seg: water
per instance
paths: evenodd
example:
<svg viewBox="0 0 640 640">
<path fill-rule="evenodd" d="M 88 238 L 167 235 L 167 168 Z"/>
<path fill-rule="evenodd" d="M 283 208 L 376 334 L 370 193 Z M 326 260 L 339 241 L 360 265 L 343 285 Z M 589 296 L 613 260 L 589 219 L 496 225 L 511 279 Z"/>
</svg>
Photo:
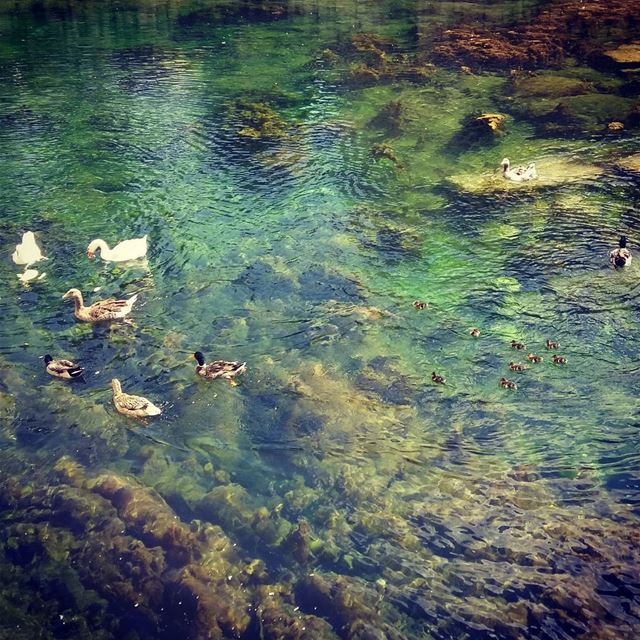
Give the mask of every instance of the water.
<svg viewBox="0 0 640 640">
<path fill-rule="evenodd" d="M 539 3 L 362 3 L 342 0 L 338 3 L 0 3 L 0 352 L 1 480 L 0 629 L 6 638 L 577 638 L 638 638 L 638 423 L 640 367 L 638 258 L 625 270 L 610 269 L 607 254 L 624 232 L 635 252 L 638 224 L 638 174 L 620 168 L 619 160 L 639 150 L 637 74 L 589 67 L 584 49 L 538 76 L 508 72 L 510 65 L 427 64 L 443 28 L 464 22 L 488 29 L 529 24 Z M 79 287 L 89 301 L 140 293 L 130 324 L 92 326 L 76 322 L 64 292 Z M 86 247 L 94 237 L 114 243 L 145 234 L 151 243 L 147 262 L 114 264 L 87 260 Z M 163 416 L 143 423 L 118 415 L 110 402 L 112 378 L 163 407 Z M 47 277 L 23 286 L 10 256 L 25 230 L 34 230 L 48 261 L 35 265 Z M 192 355 L 198 349 L 208 357 L 247 361 L 248 371 L 236 385 L 198 380 Z M 590 25 L 588 41 L 594 50 L 639 37 L 632 20 L 609 19 L 604 28 Z M 85 383 L 66 384 L 45 374 L 42 355 L 78 359 L 86 368 Z M 507 185 L 496 172 L 505 155 L 518 165 L 535 159 L 541 178 L 532 186 Z M 474 140 L 463 122 L 483 112 L 505 113 L 504 136 Z M 530 350 L 545 357 L 521 374 L 508 370 Z M 567 366 L 553 366 L 545 340 L 559 340 Z M 502 375 L 519 383 L 516 392 L 500 388 Z M 432 384 L 431 371 L 446 376 L 446 386 Z M 525 353 L 509 348 L 514 338 L 527 344 Z M 619 119 L 627 125 L 619 132 L 606 127 Z M 352 38 L 370 32 L 388 41 Z M 552 114 L 559 101 L 571 115 Z"/>
</svg>

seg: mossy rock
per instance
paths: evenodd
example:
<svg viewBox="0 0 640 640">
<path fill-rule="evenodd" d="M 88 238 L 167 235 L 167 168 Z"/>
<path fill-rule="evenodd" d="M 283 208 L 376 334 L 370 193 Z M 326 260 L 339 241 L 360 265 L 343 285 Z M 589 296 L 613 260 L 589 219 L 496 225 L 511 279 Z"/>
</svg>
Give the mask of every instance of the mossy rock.
<svg viewBox="0 0 640 640">
<path fill-rule="evenodd" d="M 588 93 L 594 89 L 591 84 L 580 79 L 563 76 L 555 74 L 541 74 L 521 77 L 516 77 L 513 82 L 513 94 L 519 98 L 539 97 L 552 98 L 558 98 Z"/>
<path fill-rule="evenodd" d="M 630 156 L 624 158 L 620 160 L 616 163 L 616 166 L 624 170 L 632 172 L 640 175 L 640 153 L 637 153 Z"/>
<path fill-rule="evenodd" d="M 498 168 L 493 173 L 461 174 L 450 176 L 447 181 L 458 189 L 469 193 L 480 194 L 503 193 L 512 191 L 533 192 L 546 188 L 552 188 L 571 183 L 593 180 L 603 173 L 603 169 L 595 165 L 573 162 L 561 157 L 554 157 L 537 161 L 538 178 L 530 181 L 519 183 L 508 180 L 503 177 Z"/>
</svg>

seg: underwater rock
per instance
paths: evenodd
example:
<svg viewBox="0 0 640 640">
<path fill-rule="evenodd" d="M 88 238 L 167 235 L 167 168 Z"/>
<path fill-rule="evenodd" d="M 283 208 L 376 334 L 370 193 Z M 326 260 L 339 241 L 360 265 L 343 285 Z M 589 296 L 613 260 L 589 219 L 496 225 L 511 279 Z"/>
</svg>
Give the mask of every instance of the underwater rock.
<svg viewBox="0 0 640 640">
<path fill-rule="evenodd" d="M 211 522 L 222 525 L 225 529 L 230 528 L 246 529 L 250 527 L 254 514 L 248 492 L 240 484 L 230 484 L 216 487 L 206 494 L 196 506 L 196 510 L 199 515 Z"/>
<path fill-rule="evenodd" d="M 371 155 L 377 159 L 389 159 L 398 169 L 402 169 L 405 167 L 391 146 L 385 143 L 376 143 L 371 148 Z"/>
<path fill-rule="evenodd" d="M 368 587 L 354 579 L 339 575 L 322 575 L 315 573 L 299 579 L 295 586 L 296 599 L 304 610 L 316 612 L 327 618 L 342 637 L 348 640 L 395 640 L 404 637 L 383 621 L 377 610 L 379 599 L 377 591 Z"/>
<path fill-rule="evenodd" d="M 232 585 L 227 577 L 219 576 L 217 580 L 212 578 L 205 568 L 195 564 L 190 564 L 178 571 L 167 583 L 164 601 L 164 605 L 170 618 L 175 618 L 178 626 L 181 621 L 193 623 L 199 630 L 198 635 L 192 636 L 190 632 L 188 637 L 205 638 L 215 640 L 226 638 L 241 638 L 251 623 L 251 616 L 247 613 L 250 603 L 244 591 Z M 180 626 L 174 631 L 179 632 Z"/>
<path fill-rule="evenodd" d="M 339 636 L 337 636 L 328 622 L 314 615 L 303 614 L 299 611 L 299 607 L 294 608 L 291 604 L 285 603 L 280 595 L 272 585 L 258 588 L 254 605 L 259 627 L 259 637 L 265 640 L 337 640 Z"/>
<path fill-rule="evenodd" d="M 617 161 L 616 166 L 626 171 L 640 174 L 640 153 L 637 153 Z"/>
<path fill-rule="evenodd" d="M 478 115 L 472 115 L 468 116 L 462 121 L 460 130 L 454 135 L 449 145 L 451 147 L 456 147 L 462 149 L 467 149 L 478 144 L 489 144 L 496 141 L 505 134 L 504 127 L 506 116 L 499 113 L 485 113 Z"/>
<path fill-rule="evenodd" d="M 244 100 L 237 100 L 231 107 L 229 116 L 238 135 L 244 138 L 256 140 L 261 139 L 276 139 L 286 137 L 289 127 L 283 118 L 279 116 L 275 110 L 266 103 L 252 102 Z"/>
<path fill-rule="evenodd" d="M 400 100 L 395 100 L 387 103 L 375 117 L 370 121 L 369 125 L 373 127 L 385 130 L 389 135 L 394 136 L 400 134 L 407 121 L 406 109 Z"/>
<path fill-rule="evenodd" d="M 311 530 L 308 523 L 304 519 L 300 519 L 296 528 L 289 533 L 282 543 L 282 549 L 291 554 L 298 564 L 303 565 L 308 563 L 312 555 L 310 546 L 311 536 Z"/>
<path fill-rule="evenodd" d="M 182 565 L 199 556 L 199 546 L 195 536 L 186 525 L 181 522 L 162 498 L 153 494 L 147 489 L 126 478 L 112 474 L 106 474 L 88 482 L 88 488 L 109 500 L 116 508 L 122 521 L 143 540 L 151 544 L 161 546 L 165 551 L 169 562 Z"/>
<path fill-rule="evenodd" d="M 556 64 L 563 58 L 563 49 L 550 38 L 534 39 L 525 43 L 512 36 L 504 35 L 496 30 L 491 31 L 464 25 L 445 30 L 437 40 L 433 48 L 434 60 L 447 64 L 462 65 L 475 69 L 487 68 L 500 70 Z"/>
<path fill-rule="evenodd" d="M 492 173 L 476 174 L 462 174 L 450 176 L 447 181 L 456 188 L 469 193 L 488 195 L 520 190 L 524 192 L 534 192 L 541 189 L 558 187 L 565 184 L 593 180 L 603 173 L 603 169 L 599 166 L 573 162 L 561 157 L 550 157 L 537 162 L 538 178 L 527 182 L 519 183 L 504 179 L 499 169 Z"/>
<path fill-rule="evenodd" d="M 593 88 L 592 84 L 574 77 L 568 77 L 551 73 L 543 73 L 545 74 L 521 75 L 516 74 L 512 77 L 511 88 L 513 95 L 519 98 L 543 97 L 546 98 L 559 98 L 592 92 Z"/>
<path fill-rule="evenodd" d="M 590 49 L 592 38 L 583 37 L 586 32 L 593 36 L 599 31 L 609 36 L 614 27 L 628 28 L 636 18 L 637 11 L 636 0 L 614 0 L 604 3 L 599 0 L 559 0 L 545 5 L 530 21 L 508 27 L 499 27 L 491 30 L 462 25 L 446 30 L 436 38 L 433 48 L 433 55 L 436 60 L 459 68 L 461 64 L 474 69 L 490 69 L 502 72 L 517 68 L 556 67 L 569 55 L 587 57 L 593 53 Z"/>
<path fill-rule="evenodd" d="M 622 45 L 614 49 L 602 51 L 601 57 L 612 66 L 625 70 L 633 69 L 637 70 L 640 69 L 640 41 L 635 41 L 630 43 Z"/>
</svg>

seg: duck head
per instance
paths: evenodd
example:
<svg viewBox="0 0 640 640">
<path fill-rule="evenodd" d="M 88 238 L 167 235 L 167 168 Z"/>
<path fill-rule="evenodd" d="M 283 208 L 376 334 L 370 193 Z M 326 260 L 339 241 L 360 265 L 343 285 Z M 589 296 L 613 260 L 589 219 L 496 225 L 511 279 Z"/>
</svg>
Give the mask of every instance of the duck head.
<svg viewBox="0 0 640 640">
<path fill-rule="evenodd" d="M 46 354 L 44 357 L 44 362 L 46 365 L 50 363 L 53 359 L 51 355 L 50 354 Z"/>
<path fill-rule="evenodd" d="M 87 256 L 90 260 L 94 258 L 98 250 L 103 251 L 110 251 L 108 244 L 102 239 L 98 238 L 93 240 L 89 245 L 87 249 Z"/>
<path fill-rule="evenodd" d="M 624 235 L 622 235 L 619 240 L 619 247 L 622 248 L 626 248 L 628 238 Z"/>
<path fill-rule="evenodd" d="M 503 158 L 501 165 L 503 173 L 508 171 L 508 170 L 510 166 L 510 160 L 507 158 Z"/>
<path fill-rule="evenodd" d="M 193 356 L 201 367 L 205 364 L 205 361 L 203 353 L 199 351 L 198 351 L 193 354 Z"/>
<path fill-rule="evenodd" d="M 75 299 L 79 299 L 83 298 L 81 293 L 78 289 L 73 288 L 69 290 L 63 295 L 63 300 L 71 298 Z"/>
</svg>

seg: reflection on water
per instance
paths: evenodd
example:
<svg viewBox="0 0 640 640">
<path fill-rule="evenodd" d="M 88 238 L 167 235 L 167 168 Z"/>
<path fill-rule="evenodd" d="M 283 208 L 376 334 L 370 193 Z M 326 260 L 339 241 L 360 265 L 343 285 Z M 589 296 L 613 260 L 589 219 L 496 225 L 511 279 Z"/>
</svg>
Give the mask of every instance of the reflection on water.
<svg viewBox="0 0 640 640">
<path fill-rule="evenodd" d="M 638 263 L 618 272 L 608 267 L 608 253 L 626 233 L 635 252 L 638 226 L 638 71 L 602 53 L 636 37 L 632 3 L 614 0 L 603 15 L 600 3 L 555 0 L 538 16 L 538 2 L 410 3 L 215 2 L 204 7 L 186 1 L 157 4 L 0 3 L 0 281 L 0 507 L 0 607 L 3 633 L 12 638 L 632 638 L 638 636 L 638 408 L 640 357 Z M 130 324 L 78 324 L 62 294 L 73 286 L 89 301 L 140 294 Z M 120 264 L 85 259 L 92 238 L 115 242 L 149 235 L 148 261 Z M 34 230 L 45 255 L 47 279 L 21 284 L 10 255 L 26 230 Z M 125 419 L 111 406 L 112 377 L 162 406 L 162 416 L 144 423 Z M 200 349 L 211 359 L 247 360 L 248 370 L 236 386 L 197 379 L 192 353 Z M 66 384 L 45 374 L 43 354 L 76 359 L 86 367 L 84 383 Z M 503 156 L 518 164 L 536 161 L 540 178 L 526 185 L 505 183 L 498 169 Z M 494 130 L 476 119 L 483 113 L 502 114 Z M 503 376 L 518 383 L 516 392 L 500 387 Z M 431 383 L 432 370 L 447 378 L 445 386 Z M 566 366 L 552 364 L 553 353 L 567 357 Z M 510 371 L 508 362 L 525 363 L 524 372 Z M 547 339 L 560 342 L 557 352 L 545 349 Z"/>
</svg>

